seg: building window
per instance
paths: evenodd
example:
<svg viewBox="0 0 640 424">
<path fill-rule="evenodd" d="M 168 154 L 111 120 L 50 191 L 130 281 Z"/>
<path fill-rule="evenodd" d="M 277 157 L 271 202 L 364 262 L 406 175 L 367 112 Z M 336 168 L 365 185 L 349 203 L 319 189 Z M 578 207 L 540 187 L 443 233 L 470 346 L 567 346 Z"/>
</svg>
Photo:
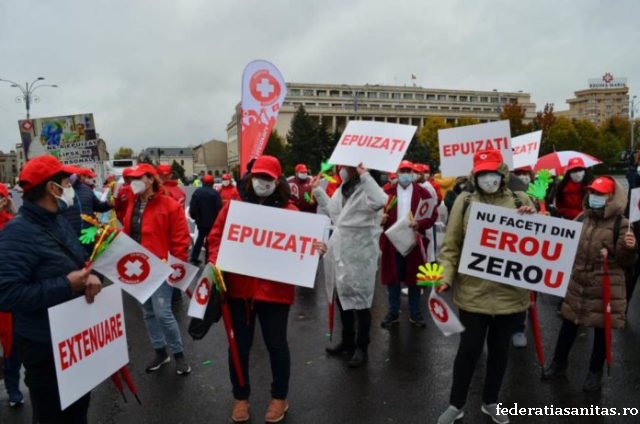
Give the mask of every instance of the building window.
<svg viewBox="0 0 640 424">
<path fill-rule="evenodd" d="M 418 109 L 426 109 L 429 108 L 425 105 L 420 105 L 419 104 Z"/>
<path fill-rule="evenodd" d="M 327 95 L 327 91 L 325 90 L 318 90 L 317 93 L 318 96 L 321 97 L 326 97 Z"/>
<path fill-rule="evenodd" d="M 387 104 L 381 106 L 383 107 L 381 108 L 390 109 L 393 107 L 390 105 L 385 105 Z"/>
<path fill-rule="evenodd" d="M 351 97 L 353 96 L 353 92 L 351 91 L 343 91 L 342 94 L 343 97 Z"/>
<path fill-rule="evenodd" d="M 397 108 L 402 109 L 405 107 L 402 105 L 401 105 L 396 104 L 395 106 L 394 104 L 394 108 L 399 109 Z"/>
<path fill-rule="evenodd" d="M 469 98 L 469 102 L 477 102 L 477 98 L 478 100 L 477 96 L 470 96 Z"/>
<path fill-rule="evenodd" d="M 424 94 L 415 94 L 415 100 L 424 100 Z"/>
<path fill-rule="evenodd" d="M 427 94 L 427 95 L 426 99 L 429 101 L 430 99 L 431 101 L 436 100 L 436 96 L 432 94 Z"/>
<path fill-rule="evenodd" d="M 303 90 L 304 97 L 305 96 L 312 96 L 314 95 L 314 91 L 310 89 L 307 89 Z"/>
<path fill-rule="evenodd" d="M 294 96 L 299 96 L 301 92 L 300 89 L 292 89 L 291 91 L 291 95 Z"/>
<path fill-rule="evenodd" d="M 484 97 L 484 96 L 480 98 L 480 102 L 484 103 L 488 103 L 489 101 L 488 97 Z"/>
<path fill-rule="evenodd" d="M 373 108 L 378 108 L 381 106 L 377 104 L 370 104 L 372 105 L 368 105 L 368 107 Z"/>
<path fill-rule="evenodd" d="M 340 92 L 337 90 L 331 90 L 330 92 L 330 96 L 333 97 L 338 97 L 340 96 Z"/>
<path fill-rule="evenodd" d="M 392 99 L 401 99 L 401 94 L 399 93 L 392 93 Z"/>
<path fill-rule="evenodd" d="M 383 99 L 389 99 L 389 93 L 385 92 L 381 92 L 383 93 L 380 93 L 380 98 Z"/>
<path fill-rule="evenodd" d="M 455 96 L 449 95 L 448 98 L 449 101 L 457 101 L 457 96 Z"/>
<path fill-rule="evenodd" d="M 403 99 L 413 99 L 413 94 L 411 93 L 404 93 L 403 95 Z"/>
<path fill-rule="evenodd" d="M 461 109 L 459 107 L 451 107 L 452 112 L 453 110 L 457 110 L 455 111 L 459 110 Z"/>
<path fill-rule="evenodd" d="M 368 92 L 367 95 L 368 98 L 377 98 L 377 94 L 379 93 L 373 92 Z"/>
<path fill-rule="evenodd" d="M 356 97 L 360 98 L 364 98 L 365 96 L 365 92 L 356 92 Z"/>
<path fill-rule="evenodd" d="M 330 105 L 327 103 L 319 103 L 318 106 L 321 107 L 327 107 Z"/>
<path fill-rule="evenodd" d="M 437 100 L 442 101 L 446 101 L 446 95 L 438 95 L 437 98 Z"/>
<path fill-rule="evenodd" d="M 467 102 L 468 100 L 468 96 L 460 96 L 459 99 L 459 101 L 463 102 Z"/>
<path fill-rule="evenodd" d="M 509 103 L 513 104 L 517 104 L 518 102 L 517 98 L 509 98 Z"/>
</svg>

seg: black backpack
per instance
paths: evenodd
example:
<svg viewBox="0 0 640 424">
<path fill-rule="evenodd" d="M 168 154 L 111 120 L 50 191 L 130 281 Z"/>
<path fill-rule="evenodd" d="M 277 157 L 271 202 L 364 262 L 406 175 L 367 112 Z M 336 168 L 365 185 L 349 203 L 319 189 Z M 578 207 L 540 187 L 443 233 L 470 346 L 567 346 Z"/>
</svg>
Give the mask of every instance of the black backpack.
<svg viewBox="0 0 640 424">
<path fill-rule="evenodd" d="M 221 296 L 217 289 L 214 289 L 206 309 L 203 319 L 195 318 L 191 318 L 188 328 L 189 335 L 195 340 L 200 340 L 204 338 L 213 324 L 218 322 L 221 317 Z"/>
</svg>

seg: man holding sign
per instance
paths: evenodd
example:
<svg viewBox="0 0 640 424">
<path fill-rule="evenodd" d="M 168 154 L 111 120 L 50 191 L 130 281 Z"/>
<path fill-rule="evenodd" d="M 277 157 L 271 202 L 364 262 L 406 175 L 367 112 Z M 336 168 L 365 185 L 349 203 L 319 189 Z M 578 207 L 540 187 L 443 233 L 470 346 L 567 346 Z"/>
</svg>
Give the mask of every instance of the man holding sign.
<svg viewBox="0 0 640 424">
<path fill-rule="evenodd" d="M 439 417 L 438 424 L 450 424 L 463 416 L 468 392 L 477 363 L 486 342 L 488 348 L 487 373 L 484 387 L 482 412 L 488 415 L 497 423 L 509 423 L 507 416 L 497 414 L 498 396 L 507 365 L 508 351 L 512 333 L 524 320 L 526 311 L 530 305 L 528 290 L 523 289 L 460 273 L 459 268 L 472 204 L 477 203 L 494 205 L 514 209 L 521 213 L 535 214 L 535 208 L 526 194 L 521 192 L 513 193 L 508 188 L 509 170 L 498 149 L 476 151 L 473 160 L 473 170 L 470 181 L 476 188 L 475 193 L 463 193 L 455 200 L 438 262 L 444 267 L 442 291 L 452 287 L 454 291 L 454 303 L 459 309 L 459 318 L 466 330 L 462 333 L 459 348 L 455 359 L 449 408 Z"/>
</svg>

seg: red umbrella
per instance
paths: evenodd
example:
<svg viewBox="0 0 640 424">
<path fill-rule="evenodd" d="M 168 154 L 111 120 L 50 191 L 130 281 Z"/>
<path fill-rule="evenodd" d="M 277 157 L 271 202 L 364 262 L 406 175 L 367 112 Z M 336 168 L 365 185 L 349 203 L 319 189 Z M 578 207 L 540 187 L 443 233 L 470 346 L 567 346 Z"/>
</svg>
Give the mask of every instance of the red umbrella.
<svg viewBox="0 0 640 424">
<path fill-rule="evenodd" d="M 562 175 L 570 159 L 575 158 L 580 158 L 583 160 L 586 167 L 591 167 L 601 163 L 599 159 L 584 153 L 573 151 L 562 151 L 551 153 L 539 158 L 534 168 L 535 172 L 545 169 L 554 170 L 556 175 Z"/>
<path fill-rule="evenodd" d="M 126 404 L 128 402 L 124 393 L 124 390 L 120 376 L 118 372 L 115 372 L 111 377 L 112 380 L 114 384 L 118 390 L 121 394 Z"/>
<path fill-rule="evenodd" d="M 214 265 L 214 275 L 216 278 L 216 284 L 221 296 L 221 312 L 229 344 L 229 348 L 238 381 L 241 387 L 245 386 L 237 345 L 234 332 L 232 328 L 232 323 L 229 306 L 227 300 L 227 295 L 226 288 L 222 274 L 218 267 Z"/>
<path fill-rule="evenodd" d="M 603 259 L 603 297 L 604 319 L 605 339 L 606 361 L 608 370 L 608 374 L 610 374 L 610 368 L 612 363 L 611 340 L 611 322 L 612 318 L 610 296 L 611 298 L 611 292 L 610 294 L 611 287 L 608 263 L 608 252 L 606 248 L 602 249 Z"/>
<path fill-rule="evenodd" d="M 530 296 L 531 304 L 529 314 L 531 322 L 536 348 L 538 360 L 542 370 L 545 362 L 544 351 L 542 343 L 541 332 L 539 323 L 537 305 L 536 300 L 537 300 L 535 291 L 531 291 Z"/>
<path fill-rule="evenodd" d="M 334 314 L 335 306 L 334 308 L 335 302 L 335 292 L 331 301 L 328 306 L 329 310 L 329 316 L 328 320 L 329 330 L 327 335 L 329 339 L 329 341 L 332 341 L 332 336 L 334 328 Z"/>
</svg>

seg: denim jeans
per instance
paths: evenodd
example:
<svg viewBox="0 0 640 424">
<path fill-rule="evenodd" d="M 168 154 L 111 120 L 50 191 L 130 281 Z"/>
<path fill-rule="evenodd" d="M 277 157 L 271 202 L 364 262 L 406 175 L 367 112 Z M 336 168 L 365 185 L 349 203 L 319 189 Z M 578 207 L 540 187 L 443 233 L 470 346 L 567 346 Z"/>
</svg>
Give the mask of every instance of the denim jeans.
<svg viewBox="0 0 640 424">
<path fill-rule="evenodd" d="M 20 370 L 22 366 L 22 362 L 20 360 L 17 346 L 13 346 L 10 357 L 4 359 L 4 375 L 5 385 L 10 401 L 17 402 L 22 401 L 23 396 L 19 388 L 20 378 Z"/>
<path fill-rule="evenodd" d="M 395 317 L 399 316 L 400 304 L 401 286 L 406 274 L 406 258 L 396 252 L 397 285 L 387 285 L 389 309 L 389 314 Z M 420 287 L 408 287 L 409 295 L 409 308 L 411 317 L 421 316 L 420 305 L 422 290 Z"/>
<path fill-rule="evenodd" d="M 183 351 L 183 345 L 180 330 L 171 308 L 172 300 L 173 288 L 164 281 L 156 292 L 142 306 L 143 316 L 152 345 L 156 349 L 162 349 L 168 344 L 173 354 L 180 353 Z"/>
<path fill-rule="evenodd" d="M 202 250 L 203 244 L 205 248 L 205 262 L 209 261 L 208 260 L 208 255 L 209 249 L 208 244 L 208 240 L 207 238 L 212 228 L 198 228 L 198 235 L 194 244 L 191 254 L 190 260 L 193 262 L 199 260 L 200 254 Z"/>
</svg>

